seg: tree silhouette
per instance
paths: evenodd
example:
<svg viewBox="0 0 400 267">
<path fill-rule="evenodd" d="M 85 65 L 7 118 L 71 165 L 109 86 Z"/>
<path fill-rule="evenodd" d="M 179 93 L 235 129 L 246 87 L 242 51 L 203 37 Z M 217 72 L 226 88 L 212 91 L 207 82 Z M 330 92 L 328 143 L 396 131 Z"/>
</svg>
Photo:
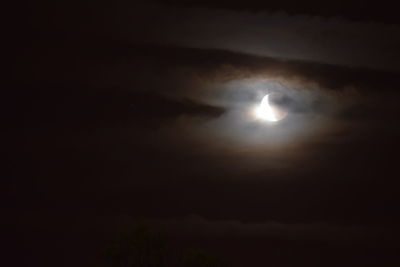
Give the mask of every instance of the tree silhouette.
<svg viewBox="0 0 400 267">
<path fill-rule="evenodd" d="M 209 255 L 201 251 L 197 250 L 191 250 L 184 255 L 183 260 L 183 266 L 186 267 L 222 267 L 223 265 L 221 261 L 217 258 Z"/>
<path fill-rule="evenodd" d="M 145 223 L 136 223 L 130 231 L 122 236 L 106 250 L 106 266 L 113 267 L 220 267 L 224 266 L 220 260 L 201 251 L 197 250 L 190 250 L 183 253 L 179 253 L 171 248 L 167 248 L 165 239 L 158 233 L 153 233 Z"/>
<path fill-rule="evenodd" d="M 134 225 L 133 229 L 108 248 L 106 255 L 106 259 L 108 266 L 117 267 L 162 267 L 167 266 L 166 261 L 165 241 L 161 236 L 150 231 L 148 226 L 142 223 Z"/>
</svg>

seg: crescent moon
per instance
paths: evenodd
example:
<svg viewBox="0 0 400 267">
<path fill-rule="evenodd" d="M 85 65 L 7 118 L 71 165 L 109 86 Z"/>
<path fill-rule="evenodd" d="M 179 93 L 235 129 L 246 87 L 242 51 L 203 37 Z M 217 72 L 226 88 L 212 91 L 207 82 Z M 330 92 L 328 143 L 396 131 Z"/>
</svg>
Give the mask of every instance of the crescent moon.
<svg viewBox="0 0 400 267">
<path fill-rule="evenodd" d="M 260 104 L 256 109 L 256 114 L 257 118 L 268 121 L 273 122 L 275 122 L 280 120 L 287 116 L 287 112 L 284 111 L 272 105 L 271 104 L 269 100 L 269 95 L 265 95 L 262 100 Z"/>
</svg>

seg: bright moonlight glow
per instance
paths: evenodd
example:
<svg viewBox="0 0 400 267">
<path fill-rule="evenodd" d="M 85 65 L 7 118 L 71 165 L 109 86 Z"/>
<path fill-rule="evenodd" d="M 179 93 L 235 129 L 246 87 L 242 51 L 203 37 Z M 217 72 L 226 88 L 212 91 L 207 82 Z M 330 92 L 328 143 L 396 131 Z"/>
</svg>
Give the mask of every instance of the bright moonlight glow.
<svg viewBox="0 0 400 267">
<path fill-rule="evenodd" d="M 286 117 L 287 113 L 271 105 L 269 101 L 269 95 L 265 95 L 262 100 L 260 104 L 256 109 L 255 114 L 258 119 L 274 122 L 278 121 Z"/>
</svg>

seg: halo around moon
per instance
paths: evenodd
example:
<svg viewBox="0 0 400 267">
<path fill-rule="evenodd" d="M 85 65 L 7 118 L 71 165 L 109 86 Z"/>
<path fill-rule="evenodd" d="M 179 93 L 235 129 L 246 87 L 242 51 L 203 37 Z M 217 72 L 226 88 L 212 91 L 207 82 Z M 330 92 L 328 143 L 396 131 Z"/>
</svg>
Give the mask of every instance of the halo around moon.
<svg viewBox="0 0 400 267">
<path fill-rule="evenodd" d="M 287 112 L 278 107 L 270 102 L 270 94 L 266 94 L 263 98 L 261 102 L 258 107 L 256 107 L 255 111 L 255 115 L 258 119 L 266 121 L 275 122 L 279 121 L 283 119 L 287 116 Z"/>
</svg>

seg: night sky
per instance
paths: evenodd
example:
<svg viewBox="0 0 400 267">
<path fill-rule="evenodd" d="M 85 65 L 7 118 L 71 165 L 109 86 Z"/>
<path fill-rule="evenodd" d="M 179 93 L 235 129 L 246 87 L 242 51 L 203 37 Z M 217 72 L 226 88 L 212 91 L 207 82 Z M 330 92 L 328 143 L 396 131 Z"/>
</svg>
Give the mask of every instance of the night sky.
<svg viewBox="0 0 400 267">
<path fill-rule="evenodd" d="M 1 110 L 6 171 L 2 178 L 6 250 L 5 266 L 103 266 L 102 251 L 116 237 L 140 220 L 167 237 L 172 247 L 195 247 L 220 258 L 229 266 L 322 266 L 399 266 L 400 145 L 399 106 L 400 48 L 400 19 L 394 6 L 381 2 L 373 4 L 361 1 L 304 2 L 288 1 L 159 1 L 137 2 L 125 0 L 111 1 L 62 1 L 29 3 L 25 8 L 13 3 L 7 31 L 3 35 L 7 46 L 4 62 L 7 67 L 2 84 Z M 286 117 L 276 122 L 262 121 L 253 112 L 266 94 L 272 95 L 271 105 L 285 112 Z"/>
</svg>

